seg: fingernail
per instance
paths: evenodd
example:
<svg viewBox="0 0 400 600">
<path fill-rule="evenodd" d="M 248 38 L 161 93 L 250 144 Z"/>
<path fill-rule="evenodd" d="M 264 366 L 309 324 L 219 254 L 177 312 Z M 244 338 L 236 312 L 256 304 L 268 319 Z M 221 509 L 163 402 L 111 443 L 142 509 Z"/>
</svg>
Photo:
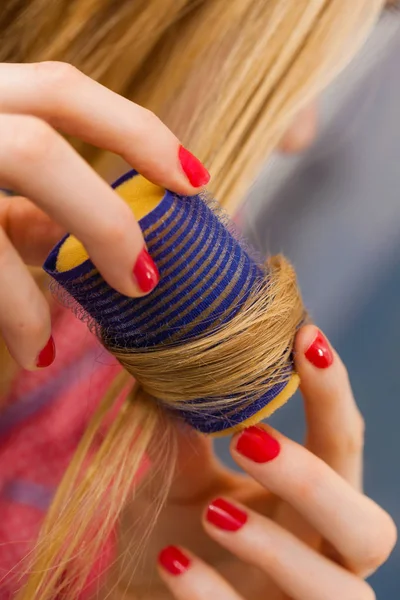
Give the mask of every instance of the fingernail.
<svg viewBox="0 0 400 600">
<path fill-rule="evenodd" d="M 142 292 L 147 293 L 154 289 L 158 283 L 160 278 L 158 270 L 153 260 L 145 247 L 144 247 L 138 256 L 134 266 L 133 273 L 136 279 L 138 286 Z"/>
<path fill-rule="evenodd" d="M 209 182 L 210 178 L 210 174 L 201 162 L 194 155 L 181 145 L 180 144 L 179 151 L 179 158 L 182 168 L 186 175 L 190 183 L 194 187 L 200 187 L 205 185 Z"/>
<path fill-rule="evenodd" d="M 183 573 L 187 570 L 190 565 L 190 560 L 181 550 L 174 546 L 168 546 L 161 551 L 158 557 L 158 561 L 161 566 L 172 575 L 179 575 Z"/>
<path fill-rule="evenodd" d="M 237 452 L 249 459 L 257 463 L 265 463 L 271 461 L 279 455 L 280 451 L 280 443 L 265 430 L 256 426 L 252 426 L 242 432 L 237 442 L 236 447 Z"/>
<path fill-rule="evenodd" d="M 218 528 L 227 531 L 238 531 L 246 522 L 248 517 L 246 513 L 222 498 L 218 498 L 211 503 L 208 507 L 206 516 L 206 520 Z"/>
<path fill-rule="evenodd" d="M 49 366 L 55 361 L 56 351 L 53 337 L 51 335 L 49 339 L 45 346 L 39 354 L 35 365 L 39 368 L 44 368 Z"/>
<path fill-rule="evenodd" d="M 324 336 L 319 332 L 315 339 L 305 353 L 305 355 L 309 362 L 318 368 L 323 369 L 328 368 L 333 362 L 333 355 L 331 350 Z"/>
</svg>

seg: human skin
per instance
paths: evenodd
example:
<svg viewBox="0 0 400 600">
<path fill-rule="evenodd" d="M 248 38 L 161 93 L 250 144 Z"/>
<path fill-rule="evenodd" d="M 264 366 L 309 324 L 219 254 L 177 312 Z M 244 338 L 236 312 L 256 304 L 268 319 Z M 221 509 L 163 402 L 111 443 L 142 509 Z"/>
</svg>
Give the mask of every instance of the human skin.
<svg viewBox="0 0 400 600">
<path fill-rule="evenodd" d="M 176 137 L 154 114 L 107 89 L 66 63 L 47 62 L 35 64 L 0 64 L 0 127 L 2 134 L 0 144 L 0 187 L 19 191 L 24 197 L 1 200 L 0 209 L 0 331 L 12 355 L 21 366 L 29 369 L 46 366 L 41 358 L 41 351 L 49 344 L 51 332 L 50 313 L 47 303 L 24 263 L 35 264 L 41 261 L 55 239 L 65 229 L 80 239 L 106 281 L 115 289 L 128 296 L 140 296 L 151 291 L 158 282 L 158 272 L 145 247 L 142 232 L 131 210 L 100 176 L 78 155 L 56 129 L 118 154 L 151 181 L 182 194 L 194 194 L 208 181 L 209 175 L 204 166 L 182 146 Z"/>
<path fill-rule="evenodd" d="M 179 447 L 176 475 L 166 503 L 148 540 L 143 542 L 149 522 L 145 515 L 152 499 L 144 494 L 125 510 L 120 529 L 119 548 L 127 571 L 119 582 L 116 572 L 112 573 L 108 584 L 97 598 L 118 600 L 205 600 L 214 597 L 220 600 L 337 600 L 372 600 L 375 594 L 364 579 L 371 574 L 388 558 L 396 540 L 396 529 L 390 515 L 362 493 L 364 423 L 355 402 L 346 370 L 338 355 L 314 325 L 307 325 L 298 332 L 295 344 L 296 368 L 299 372 L 307 426 L 305 445 L 296 444 L 269 426 L 260 426 L 267 434 L 267 449 L 260 452 L 265 463 L 246 458 L 238 449 L 255 452 L 251 437 L 255 435 L 258 461 L 260 457 L 259 431 L 251 430 L 244 442 L 240 434 L 233 436 L 230 447 L 233 459 L 247 474 L 241 475 L 228 471 L 214 456 L 209 439 L 178 427 Z M 221 529 L 209 521 L 210 504 L 219 499 L 211 510 L 221 523 L 221 497 L 244 513 L 246 522 L 234 531 Z"/>
<path fill-rule="evenodd" d="M 11 198 L 1 197 L 0 209 L 0 332 L 12 356 L 19 365 L 28 369 L 47 366 L 56 355 L 51 341 L 51 319 L 47 301 L 26 265 L 40 266 L 50 249 L 65 231 L 72 232 L 83 242 L 94 262 L 110 285 L 125 295 L 139 296 L 149 292 L 157 284 L 157 270 L 148 254 L 143 256 L 144 242 L 141 230 L 132 213 L 123 201 L 73 149 L 56 130 L 73 135 L 119 156 L 153 182 L 182 194 L 194 194 L 209 180 L 209 174 L 203 165 L 181 147 L 179 140 L 154 114 L 105 88 L 66 63 L 48 62 L 33 64 L 0 64 L 0 71 L 0 188 L 19 190 L 20 196 Z M 281 143 L 286 152 L 299 150 L 309 143 L 315 132 L 315 109 L 311 106 L 306 109 L 293 124 Z"/>
<path fill-rule="evenodd" d="M 335 597 L 369 599 L 374 595 L 361 578 L 384 562 L 394 543 L 395 529 L 389 516 L 359 493 L 361 474 L 361 419 L 352 402 L 340 361 L 337 357 L 330 369 L 332 382 L 320 387 L 317 403 L 306 365 L 299 362 L 309 429 L 307 447 L 308 467 L 300 490 L 288 488 L 294 474 L 279 468 L 284 480 L 273 495 L 265 491 L 265 485 L 271 489 L 271 468 L 292 448 L 293 465 L 301 465 L 305 455 L 300 448 L 273 431 L 281 446 L 280 456 L 256 471 L 252 462 L 243 459 L 234 449 L 237 437 L 233 441 L 232 456 L 251 478 L 245 478 L 229 473 L 220 466 L 212 455 L 209 441 L 180 432 L 180 474 L 175 480 L 169 501 L 150 542 L 150 561 L 140 579 L 132 580 L 131 596 L 154 600 L 172 597 L 189 599 L 208 597 L 212 592 L 219 598 L 259 598 L 280 599 L 289 594 L 293 598 L 324 598 L 323 594 L 335 590 Z M 6 90 L 8 105 L 2 96 L 1 130 L 9 135 L 9 144 L 3 146 L 1 184 L 19 189 L 29 198 L 1 199 L 0 220 L 4 234 L 0 247 L 0 258 L 3 274 L 8 266 L 12 286 L 0 285 L 3 290 L 15 287 L 20 298 L 30 299 L 29 304 L 16 304 L 14 295 L 6 297 L 8 310 L 1 310 L 8 346 L 21 365 L 32 368 L 42 340 L 46 341 L 49 329 L 47 304 L 22 263 L 15 260 L 14 250 L 29 264 L 41 264 L 48 251 L 66 229 L 76 232 L 84 242 L 88 232 L 78 228 L 88 226 L 76 211 L 78 198 L 65 199 L 66 213 L 58 213 L 55 191 L 43 200 L 41 192 L 49 174 L 42 167 L 49 154 L 55 155 L 54 174 L 62 184 L 69 168 L 78 169 L 87 185 L 79 201 L 89 211 L 88 198 L 96 197 L 96 212 L 107 215 L 107 222 L 90 223 L 89 240 L 100 269 L 111 284 L 125 293 L 137 294 L 131 271 L 142 242 L 137 225 L 122 207 L 122 203 L 73 152 L 52 128 L 60 128 L 120 154 L 154 181 L 182 193 L 198 191 L 188 181 L 178 161 L 179 142 L 160 122 L 128 101 L 123 100 L 126 116 L 137 126 L 137 146 L 143 150 L 141 135 L 166 137 L 172 149 L 148 164 L 142 156 L 126 156 L 118 126 L 109 131 L 95 131 L 98 115 L 81 115 L 81 107 L 68 107 L 68 114 L 59 114 L 66 109 L 50 96 L 59 80 L 95 88 L 93 105 L 103 107 L 99 97 L 105 91 L 89 82 L 69 66 L 51 63 L 45 66 L 9 65 L 0 67 L 0 94 Z M 310 518 L 321 514 L 320 522 L 333 523 L 331 517 L 340 505 L 339 532 L 346 533 L 343 553 L 336 538 L 322 553 L 313 552 L 311 565 L 306 545 L 288 547 L 277 528 L 274 547 L 283 551 L 278 555 L 251 551 L 267 546 L 273 522 L 295 534 L 297 539 L 317 548 L 321 541 L 320 531 L 310 524 Z M 253 509 L 261 515 L 250 514 L 241 532 L 229 537 L 210 525 L 203 515 L 209 501 L 221 495 Z M 316 130 L 316 108 L 312 104 L 299 115 L 281 142 L 281 149 L 288 152 L 301 150 L 312 141 Z M 171 577 L 161 565 L 160 574 L 172 596 L 155 579 L 156 553 L 170 543 L 187 546 L 182 550 L 190 555 L 191 565 L 180 577 Z M 29 85 L 28 68 L 36 71 L 30 83 L 45 96 L 34 97 L 20 87 L 14 96 L 9 75 L 2 67 L 23 69 L 23 85 Z M 324 483 L 331 481 L 331 467 L 348 483 L 344 488 L 337 477 L 317 506 L 314 495 L 318 475 Z M 22 161 L 32 170 L 34 188 L 26 188 L 12 164 Z M 232 584 L 231 588 L 196 558 L 190 551 L 200 554 Z M 119 253 L 130 258 L 118 274 L 107 267 L 108 258 L 114 265 Z M 31 316 L 31 322 L 9 328 L 10 313 Z M 125 532 L 121 532 L 121 541 L 129 532 L 139 504 L 126 513 Z M 104 101 L 104 111 L 109 102 L 120 110 L 122 99 L 114 94 Z M 298 574 L 290 562 L 293 551 L 305 568 Z M 126 246 L 128 230 L 137 232 L 134 248 Z M 347 542 L 361 537 L 360 556 L 355 552 Z M 174 168 L 159 172 L 160 166 L 170 159 L 174 156 Z M 293 503 L 295 494 L 307 497 L 302 509 Z M 303 576 L 313 565 L 319 575 L 311 580 Z M 255 577 L 252 564 L 260 565 L 266 572 Z M 104 247 L 116 249 L 114 257 L 101 253 Z M 337 528 L 322 532 L 329 542 Z M 327 501 L 337 492 L 340 496 L 335 506 Z M 182 518 L 182 504 L 188 509 L 188 521 Z M 221 547 L 239 557 L 231 561 Z M 105 244 L 105 229 L 115 236 Z M 277 574 L 276 555 L 284 569 Z M 151 595 L 137 594 L 145 585 Z M 254 589 L 243 588 L 243 582 L 252 582 Z M 249 565 L 241 560 L 244 546 Z M 315 382 L 323 376 L 313 368 Z M 297 361 L 301 361 L 304 350 L 300 348 Z M 194 531 L 193 537 L 187 537 L 184 531 Z M 116 591 L 116 598 L 128 597 Z M 109 226 L 114 221 L 123 228 Z M 321 468 L 321 458 L 329 467 Z M 335 560 L 323 560 L 326 554 Z M 313 589 L 304 587 L 311 581 Z"/>
<path fill-rule="evenodd" d="M 49 249 L 65 230 L 76 233 L 90 252 L 91 258 L 110 285 L 128 296 L 139 296 L 146 292 L 135 274 L 137 265 L 149 288 L 157 283 L 157 271 L 149 256 L 143 254 L 144 244 L 140 229 L 133 216 L 122 201 L 72 149 L 55 130 L 67 133 L 119 155 L 149 179 L 179 193 L 190 194 L 207 182 L 209 176 L 205 168 L 189 152 L 182 161 L 179 140 L 154 114 L 115 94 L 81 74 L 69 64 L 58 62 L 33 64 L 0 64 L 0 123 L 2 134 L 0 142 L 0 188 L 14 188 L 25 196 L 9 200 L 2 198 L 0 205 L 0 334 L 18 365 L 28 369 L 46 366 L 55 356 L 55 349 L 51 347 L 51 322 L 48 304 L 24 263 L 39 266 Z M 301 151 L 313 141 L 317 128 L 316 103 L 312 103 L 301 111 L 281 140 L 280 149 L 285 152 Z M 387 0 L 386 5 L 392 8 L 399 3 L 394 0 Z M 41 360 L 43 351 L 50 348 L 46 360 Z M 73 182 L 69 173 L 75 173 Z"/>
</svg>

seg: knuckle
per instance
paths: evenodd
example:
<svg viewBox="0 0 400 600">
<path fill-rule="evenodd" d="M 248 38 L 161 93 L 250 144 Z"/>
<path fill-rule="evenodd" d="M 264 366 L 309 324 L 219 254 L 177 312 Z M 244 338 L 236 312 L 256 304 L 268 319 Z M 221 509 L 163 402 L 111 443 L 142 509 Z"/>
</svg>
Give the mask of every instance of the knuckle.
<svg viewBox="0 0 400 600">
<path fill-rule="evenodd" d="M 9 151 L 11 156 L 14 160 L 31 163 L 42 161 L 51 151 L 55 139 L 55 135 L 52 129 L 46 123 L 35 117 L 27 116 L 22 116 L 15 122 L 11 138 Z"/>
<path fill-rule="evenodd" d="M 369 584 L 363 581 L 359 582 L 358 590 L 355 595 L 351 595 L 349 596 L 349 600 L 353 599 L 351 598 L 356 598 L 362 600 L 376 600 L 376 596 L 374 591 Z"/>
<path fill-rule="evenodd" d="M 373 572 L 383 564 L 384 564 L 389 557 L 397 541 L 397 529 L 395 524 L 390 516 L 385 512 L 383 510 L 380 518 L 376 519 L 376 524 L 375 531 L 368 543 L 364 544 L 365 551 L 363 559 L 363 570 L 369 573 Z"/>
<path fill-rule="evenodd" d="M 365 422 L 360 412 L 356 410 L 352 424 L 348 432 L 344 433 L 342 439 L 341 436 L 337 436 L 337 442 L 346 455 L 358 455 L 362 453 L 364 448 L 365 432 Z"/>
<path fill-rule="evenodd" d="M 396 545 L 398 540 L 398 532 L 397 527 L 394 521 L 391 516 L 385 513 L 386 525 L 386 536 L 387 552 L 387 556 L 389 556 Z"/>
<path fill-rule="evenodd" d="M 75 79 L 78 73 L 80 73 L 79 70 L 69 63 L 58 61 L 45 61 L 34 64 L 36 76 L 40 84 L 53 89 L 53 86 L 59 83 L 63 84 L 68 83 Z"/>
<path fill-rule="evenodd" d="M 357 409 L 355 416 L 355 421 L 353 434 L 352 439 L 352 448 L 358 451 L 363 451 L 364 447 L 365 437 L 365 421 L 361 413 Z"/>
<path fill-rule="evenodd" d="M 326 439 L 324 442 L 324 448 L 328 450 L 330 455 L 337 458 L 346 459 L 353 457 L 358 457 L 362 456 L 364 448 L 364 436 L 362 432 L 352 428 L 347 431 L 343 431 Z"/>
<path fill-rule="evenodd" d="M 160 119 L 150 110 L 146 108 L 142 107 L 140 114 L 140 128 L 146 131 L 150 129 L 154 129 L 155 127 L 159 127 L 162 123 Z"/>
<path fill-rule="evenodd" d="M 344 423 L 342 429 L 329 436 L 326 441 L 331 452 L 338 456 L 347 457 L 362 455 L 364 449 L 365 433 L 365 422 L 360 412 L 355 408 L 353 413 Z"/>
<path fill-rule="evenodd" d="M 127 220 L 122 214 L 122 218 L 114 218 L 111 223 L 106 223 L 104 227 L 104 231 L 99 232 L 102 243 L 114 244 L 119 244 L 126 239 L 129 228 L 128 226 L 130 222 L 132 214 L 128 216 L 131 217 Z"/>
<path fill-rule="evenodd" d="M 364 583 L 362 594 L 362 597 L 361 595 L 362 600 L 376 600 L 376 595 L 374 591 L 368 584 Z"/>
<path fill-rule="evenodd" d="M 374 591 L 369 584 L 361 579 L 354 577 L 352 577 L 351 581 L 349 581 L 346 587 L 341 596 L 341 600 L 376 600 L 376 596 Z M 337 596 L 331 598 L 336 600 Z"/>
<path fill-rule="evenodd" d="M 358 436 L 361 440 L 362 443 L 364 443 L 365 431 L 365 421 L 363 416 L 359 410 L 357 408 L 355 416 L 355 431 L 357 432 Z"/>
</svg>

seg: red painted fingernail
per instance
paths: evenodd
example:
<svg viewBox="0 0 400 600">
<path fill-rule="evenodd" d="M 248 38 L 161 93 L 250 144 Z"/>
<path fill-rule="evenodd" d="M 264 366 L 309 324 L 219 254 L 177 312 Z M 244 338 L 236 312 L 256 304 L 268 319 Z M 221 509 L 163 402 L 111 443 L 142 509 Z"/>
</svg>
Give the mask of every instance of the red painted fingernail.
<svg viewBox="0 0 400 600">
<path fill-rule="evenodd" d="M 192 186 L 196 187 L 200 187 L 205 185 L 209 182 L 210 178 L 210 174 L 201 162 L 194 155 L 181 145 L 180 144 L 178 156 L 183 170 Z"/>
<path fill-rule="evenodd" d="M 227 531 L 238 531 L 246 522 L 248 517 L 246 513 L 222 498 L 218 498 L 211 503 L 208 507 L 206 516 L 206 520 L 218 528 Z"/>
<path fill-rule="evenodd" d="M 159 282 L 160 276 L 156 265 L 145 247 L 141 251 L 137 258 L 133 271 L 134 276 L 141 291 L 147 293 L 154 289 Z"/>
<path fill-rule="evenodd" d="M 309 362 L 318 368 L 323 369 L 328 368 L 333 362 L 333 354 L 324 336 L 319 332 L 315 339 L 305 353 L 305 355 Z"/>
<path fill-rule="evenodd" d="M 35 365 L 39 368 L 44 368 L 49 366 L 55 361 L 56 351 L 53 337 L 51 335 L 49 339 L 45 346 L 39 354 Z"/>
<path fill-rule="evenodd" d="M 236 443 L 236 450 L 245 457 L 257 463 L 265 463 L 271 461 L 279 455 L 280 451 L 280 443 L 265 430 L 259 427 L 252 426 L 242 432 Z"/>
<path fill-rule="evenodd" d="M 181 574 L 185 572 L 190 565 L 190 560 L 181 550 L 174 546 L 168 546 L 161 551 L 158 557 L 158 561 L 161 566 L 171 574 L 176 576 Z"/>
</svg>

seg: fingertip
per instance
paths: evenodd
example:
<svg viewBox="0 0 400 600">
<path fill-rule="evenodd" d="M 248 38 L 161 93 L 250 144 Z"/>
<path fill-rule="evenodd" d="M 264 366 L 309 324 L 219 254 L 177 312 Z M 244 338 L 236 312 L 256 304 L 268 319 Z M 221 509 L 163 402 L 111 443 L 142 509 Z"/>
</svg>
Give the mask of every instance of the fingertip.
<svg viewBox="0 0 400 600">
<path fill-rule="evenodd" d="M 17 301 L 15 301 L 15 316 L 19 315 L 19 319 L 18 323 L 13 319 L 9 319 L 7 323 L 1 322 L 1 335 L 5 345 L 10 356 L 20 368 L 30 372 L 49 367 L 54 361 L 56 357 L 56 349 L 53 337 L 51 333 L 51 319 L 49 307 L 43 295 L 34 293 L 30 299 L 30 313 L 26 306 L 19 306 Z"/>
<path fill-rule="evenodd" d="M 234 446 L 231 449 L 231 453 L 234 460 L 243 467 L 243 458 L 257 464 L 269 463 L 278 457 L 281 451 L 282 436 L 271 427 L 264 424 L 260 424 L 248 428 L 242 431 L 234 442 Z"/>
<path fill-rule="evenodd" d="M 210 180 L 210 173 L 199 159 L 181 144 L 180 143 L 178 151 L 178 158 L 181 170 L 190 185 L 192 189 L 189 193 L 195 194 L 199 192 L 201 188 L 202 188 L 208 184 Z"/>
<path fill-rule="evenodd" d="M 36 366 L 31 361 L 23 359 L 24 357 L 19 356 L 18 347 L 14 352 L 13 344 L 8 342 L 5 335 L 3 334 L 4 345 L 9 356 L 14 363 L 20 368 L 25 370 L 32 371 L 36 370 Z"/>
<path fill-rule="evenodd" d="M 17 348 L 14 348 L 14 344 L 8 344 L 7 349 L 10 355 L 18 365 L 18 366 L 26 371 L 31 371 L 31 372 L 43 369 L 49 367 L 54 363 L 56 356 L 56 347 L 54 341 L 52 334 L 34 358 L 25 355 L 25 353 L 21 353 L 21 349 L 20 344 L 16 344 Z"/>
<path fill-rule="evenodd" d="M 39 353 L 36 360 L 36 368 L 40 368 L 38 369 L 49 367 L 54 361 L 56 357 L 56 349 L 53 336 L 51 334 L 49 338 L 45 345 Z"/>
<path fill-rule="evenodd" d="M 108 285 L 119 293 L 130 298 L 139 298 L 146 296 L 154 290 L 160 281 L 160 274 L 157 266 L 147 249 L 142 233 L 136 221 L 133 228 L 138 232 L 138 236 L 133 235 L 127 240 L 125 231 L 121 231 L 120 236 L 114 231 L 108 231 L 102 244 L 85 244 L 89 256 Z"/>
<path fill-rule="evenodd" d="M 203 163 L 191 152 L 176 140 L 171 143 L 169 139 L 160 153 L 160 147 L 157 148 L 157 154 L 140 164 L 136 161 L 130 161 L 133 167 L 144 177 L 155 184 L 182 196 L 193 196 L 202 192 L 204 188 L 209 182 L 211 178 L 210 173 Z M 159 158 L 163 154 L 163 159 Z"/>
<path fill-rule="evenodd" d="M 295 338 L 294 346 L 293 351 L 294 349 L 295 360 L 298 356 L 303 357 L 305 353 L 311 345 L 317 336 L 320 332 L 320 329 L 316 326 L 312 324 L 307 324 L 302 327 L 298 332 Z"/>
<path fill-rule="evenodd" d="M 157 558 L 157 565 L 161 575 L 166 575 L 164 574 L 175 576 L 182 575 L 190 566 L 192 561 L 187 552 L 176 546 L 171 545 L 161 549 Z"/>
<path fill-rule="evenodd" d="M 135 284 L 139 291 L 139 295 L 146 295 L 152 291 L 159 284 L 160 276 L 157 266 L 147 250 L 145 246 L 144 246 L 136 259 L 133 269 L 133 276 Z"/>
<path fill-rule="evenodd" d="M 189 180 L 185 177 L 177 176 L 174 180 L 163 186 L 164 187 L 172 191 L 181 196 L 190 197 L 203 193 L 205 189 L 205 185 L 197 187 L 190 184 Z"/>
<path fill-rule="evenodd" d="M 217 497 L 208 504 L 203 520 L 203 525 L 207 532 L 209 533 L 216 530 L 220 532 L 225 532 L 232 533 L 236 532 L 244 526 L 248 520 L 248 516 L 247 511 L 243 510 L 242 506 L 223 497 Z"/>
<path fill-rule="evenodd" d="M 323 333 L 315 325 L 305 325 L 299 332 L 296 337 L 294 349 L 295 366 L 301 371 L 306 365 L 310 365 L 319 369 L 326 369 L 332 365 L 334 358 L 334 352 L 329 342 Z"/>
</svg>

